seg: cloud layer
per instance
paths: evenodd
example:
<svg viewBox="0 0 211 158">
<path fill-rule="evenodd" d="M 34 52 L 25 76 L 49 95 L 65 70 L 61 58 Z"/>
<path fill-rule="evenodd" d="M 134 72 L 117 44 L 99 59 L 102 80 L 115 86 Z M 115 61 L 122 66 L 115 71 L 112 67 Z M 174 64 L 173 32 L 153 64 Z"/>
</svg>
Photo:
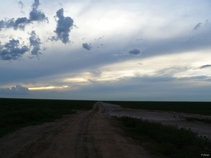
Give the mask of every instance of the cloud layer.
<svg viewBox="0 0 211 158">
<path fill-rule="evenodd" d="M 211 65 L 207 64 L 208 65 L 203 65 L 199 68 L 202 69 L 207 68 L 211 68 Z"/>
<path fill-rule="evenodd" d="M 41 0 L 19 0 L 15 2 L 10 0 L 0 2 L 0 15 L 0 74 L 4 75 L 0 79 L 0 97 L 2 92 L 8 92 L 8 97 L 13 92 L 19 92 L 23 90 L 27 87 L 30 92 L 26 97 L 39 98 L 41 97 L 46 98 L 85 99 L 83 98 L 92 99 L 102 98 L 141 100 L 172 100 L 176 99 L 191 100 L 210 100 L 209 96 L 211 87 L 210 65 L 211 57 L 210 55 L 211 47 L 210 7 L 207 1 L 199 1 L 195 0 L 178 2 L 178 0 L 166 1 L 159 0 L 155 1 L 139 1 L 135 0 L 127 1 L 116 1 L 112 2 L 105 0 L 97 2 L 84 0 L 80 1 L 61 1 L 62 5 L 56 0 L 47 1 Z M 13 8 L 9 12 L 7 8 Z M 173 10 L 170 6 L 174 6 Z"/>
<path fill-rule="evenodd" d="M 5 94 L 18 95 L 16 94 L 20 95 L 27 94 L 29 93 L 29 91 L 27 87 L 24 87 L 20 85 L 16 85 L 10 88 L 0 88 L 0 94 Z"/>
</svg>

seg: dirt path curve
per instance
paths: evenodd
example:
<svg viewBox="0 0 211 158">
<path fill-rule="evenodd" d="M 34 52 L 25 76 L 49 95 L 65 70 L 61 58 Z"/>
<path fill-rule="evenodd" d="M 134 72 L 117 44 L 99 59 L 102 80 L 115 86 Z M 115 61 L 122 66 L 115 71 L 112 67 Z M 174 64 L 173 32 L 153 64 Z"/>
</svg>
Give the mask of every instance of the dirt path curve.
<svg viewBox="0 0 211 158">
<path fill-rule="evenodd" d="M 151 155 L 140 146 L 131 139 L 124 136 L 121 130 L 117 127 L 113 125 L 115 121 L 109 116 L 102 114 L 107 110 L 102 107 L 100 102 L 97 102 L 94 106 L 92 110 L 80 112 L 66 117 L 53 123 L 47 123 L 43 125 L 27 127 L 20 130 L 12 134 L 10 134 L 0 139 L 0 157 L 3 158 L 71 158 L 137 158 L 142 158 L 155 157 Z"/>
</svg>

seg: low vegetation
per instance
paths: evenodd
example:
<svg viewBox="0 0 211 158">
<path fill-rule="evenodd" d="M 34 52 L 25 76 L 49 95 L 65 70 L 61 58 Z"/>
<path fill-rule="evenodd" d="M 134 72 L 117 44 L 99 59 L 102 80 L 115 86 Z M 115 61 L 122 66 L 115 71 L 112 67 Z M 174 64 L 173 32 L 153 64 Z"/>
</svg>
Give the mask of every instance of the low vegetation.
<svg viewBox="0 0 211 158">
<path fill-rule="evenodd" d="M 25 127 L 30 125 L 34 125 L 41 124 L 45 122 L 50 122 L 62 117 L 62 115 L 75 113 L 74 109 L 75 110 L 88 110 L 92 108 L 95 102 L 93 101 L 82 101 L 60 100 L 49 100 L 27 99 L 0 99 L 0 137 L 8 133 L 16 130 L 22 127 Z"/>
<path fill-rule="evenodd" d="M 134 118 L 127 117 L 123 117 L 119 118 L 117 117 L 115 118 L 122 122 L 122 128 L 126 131 L 127 135 L 133 138 L 138 141 L 145 147 L 156 153 L 160 153 L 166 156 L 166 157 L 175 158 L 190 158 L 201 157 L 201 154 L 210 154 L 211 152 L 211 141 L 209 138 L 205 137 L 200 137 L 189 129 L 181 128 L 180 129 L 176 126 L 166 125 L 162 125 L 161 123 L 151 122 Z"/>
<path fill-rule="evenodd" d="M 206 124 L 211 124 L 211 119 L 205 119 L 192 117 L 186 117 L 185 119 L 190 122 L 196 122 L 194 121 L 201 122 L 202 122 Z"/>
<path fill-rule="evenodd" d="M 211 115 L 211 102 L 174 102 L 154 101 L 143 101 L 139 102 L 131 101 L 107 101 L 112 104 L 116 104 L 120 105 L 125 108 L 139 109 L 154 110 L 171 111 L 189 113 L 196 114 Z"/>
</svg>

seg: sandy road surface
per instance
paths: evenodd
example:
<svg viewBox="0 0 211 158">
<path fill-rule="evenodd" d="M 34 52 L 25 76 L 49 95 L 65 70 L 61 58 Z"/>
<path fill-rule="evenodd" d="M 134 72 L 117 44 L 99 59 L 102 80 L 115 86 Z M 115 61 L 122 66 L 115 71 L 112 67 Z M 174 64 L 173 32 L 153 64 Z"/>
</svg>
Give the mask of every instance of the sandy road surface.
<svg viewBox="0 0 211 158">
<path fill-rule="evenodd" d="M 140 146 L 131 139 L 124 136 L 121 130 L 115 124 L 114 126 L 116 120 L 114 120 L 110 117 L 104 114 L 110 112 L 104 107 L 100 105 L 103 103 L 97 102 L 92 110 L 86 111 L 77 112 L 77 114 L 69 115 L 57 121 L 52 123 L 47 123 L 42 125 L 27 127 L 22 129 L 14 133 L 7 135 L 0 139 L 0 158 L 68 158 L 140 158 L 155 157 L 151 155 Z"/>
</svg>

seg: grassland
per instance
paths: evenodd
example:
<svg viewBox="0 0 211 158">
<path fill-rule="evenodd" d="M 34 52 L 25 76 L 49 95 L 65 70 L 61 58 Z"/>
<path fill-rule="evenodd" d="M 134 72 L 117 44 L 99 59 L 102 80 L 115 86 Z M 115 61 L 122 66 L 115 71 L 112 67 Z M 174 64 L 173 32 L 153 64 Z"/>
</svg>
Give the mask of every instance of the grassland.
<svg viewBox="0 0 211 158">
<path fill-rule="evenodd" d="M 75 110 L 88 110 L 92 108 L 95 102 L 96 101 L 87 101 L 65 100 L 48 100 L 28 99 L 0 99 L 0 137 L 10 132 L 17 130 L 17 129 L 31 125 L 35 125 L 44 123 L 45 122 L 50 122 L 62 117 L 62 115 L 75 113 L 74 109 Z"/>
<path fill-rule="evenodd" d="M 137 102 L 133 101 L 105 101 L 112 104 L 116 104 L 120 105 L 125 108 L 138 109 L 154 110 L 169 111 L 181 112 L 188 113 L 196 114 L 211 115 L 211 102 L 170 102 L 146 101 Z"/>
<path fill-rule="evenodd" d="M 201 154 L 209 154 L 210 156 L 211 150 L 211 140 L 206 137 L 200 137 L 189 129 L 181 128 L 180 129 L 176 126 L 166 125 L 162 125 L 161 123 L 151 122 L 145 120 L 135 119 L 137 118 L 123 117 L 119 118 L 115 118 L 122 122 L 122 127 L 126 134 L 139 142 L 146 148 L 147 148 L 156 154 L 159 153 L 171 158 L 194 158 L 201 157 Z"/>
<path fill-rule="evenodd" d="M 192 117 L 186 117 L 185 119 L 190 122 L 196 122 L 194 121 L 201 122 L 202 122 L 206 124 L 211 124 L 211 119 L 204 119 Z"/>
</svg>

